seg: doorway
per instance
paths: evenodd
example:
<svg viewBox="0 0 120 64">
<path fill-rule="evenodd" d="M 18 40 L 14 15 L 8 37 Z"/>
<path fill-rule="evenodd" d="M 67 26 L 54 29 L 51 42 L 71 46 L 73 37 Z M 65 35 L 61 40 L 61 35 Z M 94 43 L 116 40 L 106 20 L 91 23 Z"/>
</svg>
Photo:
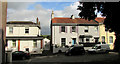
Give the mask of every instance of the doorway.
<svg viewBox="0 0 120 64">
<path fill-rule="evenodd" d="M 76 44 L 76 38 L 72 38 L 72 45 Z"/>
</svg>

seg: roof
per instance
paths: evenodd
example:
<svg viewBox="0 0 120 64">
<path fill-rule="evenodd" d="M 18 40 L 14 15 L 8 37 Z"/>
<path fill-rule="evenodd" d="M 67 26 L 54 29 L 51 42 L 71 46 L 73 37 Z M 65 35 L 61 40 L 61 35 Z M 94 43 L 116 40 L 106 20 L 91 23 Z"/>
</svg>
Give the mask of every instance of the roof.
<svg viewBox="0 0 120 64">
<path fill-rule="evenodd" d="M 90 20 L 90 21 L 80 18 L 76 18 L 74 19 L 61 17 L 56 17 L 52 19 L 52 23 L 71 23 L 84 24 L 99 24 L 93 20 Z"/>
<path fill-rule="evenodd" d="M 6 23 L 9 24 L 37 24 L 32 22 L 33 21 L 10 21 Z"/>
<path fill-rule="evenodd" d="M 95 20 L 99 23 L 103 23 L 105 19 L 106 18 L 101 17 L 97 17 Z"/>
</svg>

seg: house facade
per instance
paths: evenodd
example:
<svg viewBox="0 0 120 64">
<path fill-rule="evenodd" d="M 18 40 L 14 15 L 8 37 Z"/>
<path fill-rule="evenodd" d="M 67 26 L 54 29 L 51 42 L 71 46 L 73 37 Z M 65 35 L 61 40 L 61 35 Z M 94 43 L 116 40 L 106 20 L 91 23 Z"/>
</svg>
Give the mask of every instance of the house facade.
<svg viewBox="0 0 120 64">
<path fill-rule="evenodd" d="M 27 51 L 31 53 L 42 53 L 43 47 L 43 37 L 41 35 L 41 31 L 40 22 L 38 22 L 38 19 L 37 17 L 37 22 L 35 23 L 34 23 L 30 21 L 13 21 L 7 22 L 6 33 L 6 39 L 7 45 L 6 49 L 12 49 L 12 51 Z"/>
<path fill-rule="evenodd" d="M 100 42 L 104 42 L 110 45 L 110 49 L 113 49 L 114 48 L 114 44 L 116 37 L 115 36 L 115 32 L 111 32 L 107 30 L 106 29 L 104 24 L 103 23 L 105 18 L 98 18 L 94 19 L 98 22 L 99 22 L 99 37 L 100 35 L 99 40 Z"/>
<path fill-rule="evenodd" d="M 51 43 L 54 47 L 56 45 L 60 47 L 69 46 L 76 45 L 74 44 L 93 43 L 97 43 L 99 39 L 99 25 L 96 21 L 92 20 L 89 21 L 84 19 L 79 18 L 75 18 L 73 15 L 69 18 L 59 17 L 54 17 L 53 18 L 54 14 L 52 11 L 52 15 L 51 19 L 52 17 L 51 24 L 51 32 L 52 38 Z"/>
</svg>

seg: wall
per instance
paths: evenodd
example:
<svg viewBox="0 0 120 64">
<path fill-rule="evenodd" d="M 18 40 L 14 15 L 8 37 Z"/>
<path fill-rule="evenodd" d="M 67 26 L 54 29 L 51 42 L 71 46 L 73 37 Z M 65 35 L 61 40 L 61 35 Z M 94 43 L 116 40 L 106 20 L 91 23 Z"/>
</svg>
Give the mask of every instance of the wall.
<svg viewBox="0 0 120 64">
<path fill-rule="evenodd" d="M 79 40 L 80 42 L 79 37 L 81 35 L 92 35 L 93 37 L 93 38 L 89 41 L 92 42 L 94 42 L 91 40 L 95 38 L 94 37 L 98 37 L 99 37 L 99 26 L 98 28 L 98 32 L 95 32 L 94 26 L 89 26 L 89 33 L 86 33 L 84 32 L 85 26 L 79 26 L 78 29 L 78 33 L 72 32 L 71 34 L 70 31 L 70 26 L 67 26 L 67 33 L 61 32 L 60 34 L 59 30 L 59 26 L 52 26 L 52 44 L 57 44 L 61 46 L 61 38 L 66 38 L 66 45 L 70 45 L 68 46 L 73 45 L 71 44 L 73 43 L 69 44 L 69 42 L 72 42 L 72 38 L 76 38 L 77 44 Z"/>
<path fill-rule="evenodd" d="M 29 27 L 29 34 L 26 34 L 25 31 L 25 27 L 13 27 L 13 33 L 9 33 L 9 27 L 6 27 L 6 36 L 36 36 L 40 34 L 40 29 L 37 27 Z"/>
<path fill-rule="evenodd" d="M 20 51 L 26 51 L 26 48 L 29 48 L 29 52 L 31 52 L 35 51 L 40 52 L 41 46 L 41 40 L 37 40 L 37 48 L 34 48 L 33 45 L 33 40 L 20 40 Z M 8 49 L 12 49 L 13 53 L 14 51 L 18 51 L 18 40 L 16 40 L 16 47 L 13 48 L 12 45 L 13 41 L 12 43 L 12 40 L 8 40 L 7 44 L 8 42 Z"/>
<path fill-rule="evenodd" d="M 102 42 L 102 36 L 105 36 L 105 42 L 110 45 L 110 49 L 113 49 L 114 47 L 114 43 L 116 38 L 114 34 L 115 34 L 115 32 L 111 32 L 111 34 L 109 31 L 105 31 L 105 25 L 101 24 L 100 27 L 100 35 L 99 33 L 100 37 L 99 41 Z M 112 36 L 113 36 L 113 43 L 109 43 L 109 37 Z"/>
</svg>

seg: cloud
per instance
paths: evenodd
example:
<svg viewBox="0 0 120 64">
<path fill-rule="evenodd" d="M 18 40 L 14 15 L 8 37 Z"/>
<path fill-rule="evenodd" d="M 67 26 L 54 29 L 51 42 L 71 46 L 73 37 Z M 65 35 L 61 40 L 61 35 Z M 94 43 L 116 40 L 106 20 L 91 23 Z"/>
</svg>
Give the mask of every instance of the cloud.
<svg viewBox="0 0 120 64">
<path fill-rule="evenodd" d="M 51 15 L 52 9 L 47 9 L 43 8 L 40 4 L 35 5 L 33 10 L 29 10 L 26 8 L 30 7 L 28 6 L 35 3 L 23 3 L 23 5 L 20 1 L 20 3 L 14 3 L 16 2 L 12 3 L 8 3 L 8 17 L 7 15 L 8 19 L 7 17 L 8 21 L 18 20 L 17 21 L 21 20 L 19 21 L 23 20 L 24 21 L 29 21 L 27 20 L 31 21 L 36 22 L 36 18 L 38 17 L 40 21 L 42 29 L 42 34 L 50 34 L 50 29 Z M 76 2 L 72 4 L 69 6 L 63 8 L 65 9 L 61 10 L 54 10 L 54 13 L 56 17 L 70 17 L 72 14 L 76 17 L 78 17 L 78 15 L 80 11 L 77 10 L 77 6 L 79 5 L 79 2 Z"/>
<path fill-rule="evenodd" d="M 9 9 L 18 10 L 22 10 L 27 9 L 28 6 L 32 4 L 34 4 L 34 2 L 8 2 L 8 7 Z"/>
</svg>

